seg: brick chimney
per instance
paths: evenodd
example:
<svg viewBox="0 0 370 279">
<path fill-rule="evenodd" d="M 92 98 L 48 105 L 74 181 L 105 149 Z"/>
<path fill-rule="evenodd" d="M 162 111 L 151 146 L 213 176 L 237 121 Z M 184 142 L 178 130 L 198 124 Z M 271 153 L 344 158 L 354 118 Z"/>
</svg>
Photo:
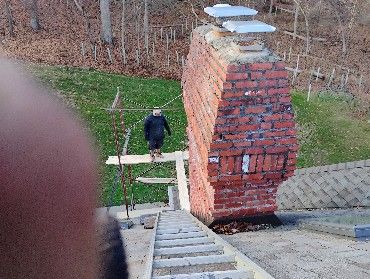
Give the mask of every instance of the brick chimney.
<svg viewBox="0 0 370 279">
<path fill-rule="evenodd" d="M 296 167 L 297 140 L 288 82 L 288 74 L 282 61 L 267 49 L 261 52 L 242 52 L 236 47 L 239 36 L 222 36 L 213 30 L 213 26 L 207 25 L 194 29 L 186 66 L 182 79 L 184 102 L 188 123 L 187 131 L 189 140 L 189 171 L 191 212 L 206 223 L 228 219 L 236 219 L 249 216 L 272 215 L 277 208 L 276 195 L 278 186 L 285 180 L 292 175 Z"/>
</svg>

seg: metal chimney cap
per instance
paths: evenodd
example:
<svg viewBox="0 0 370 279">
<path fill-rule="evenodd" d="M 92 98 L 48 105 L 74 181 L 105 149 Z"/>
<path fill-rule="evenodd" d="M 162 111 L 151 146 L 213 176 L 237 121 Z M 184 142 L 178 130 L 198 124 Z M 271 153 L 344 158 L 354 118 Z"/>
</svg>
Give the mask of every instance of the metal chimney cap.
<svg viewBox="0 0 370 279">
<path fill-rule="evenodd" d="M 256 10 L 252 9 L 242 6 L 232 6 L 228 4 L 218 4 L 212 7 L 205 7 L 204 12 L 213 17 L 224 17 L 243 16 L 253 16 L 257 14 L 258 13 Z"/>
<path fill-rule="evenodd" d="M 256 33 L 261 32 L 259 33 L 274 32 L 276 29 L 276 27 L 267 24 L 263 22 L 256 20 L 252 20 L 254 21 L 228 21 L 224 22 L 222 26 L 231 32 L 242 33 Z"/>
</svg>

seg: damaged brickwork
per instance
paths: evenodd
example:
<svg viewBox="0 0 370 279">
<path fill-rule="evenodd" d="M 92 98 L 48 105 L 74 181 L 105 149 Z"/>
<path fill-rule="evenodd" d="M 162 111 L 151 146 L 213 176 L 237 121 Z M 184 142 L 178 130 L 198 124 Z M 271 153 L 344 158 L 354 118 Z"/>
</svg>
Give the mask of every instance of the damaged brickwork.
<svg viewBox="0 0 370 279">
<path fill-rule="evenodd" d="M 187 131 L 189 140 L 189 177 L 191 210 L 193 214 L 207 223 L 220 219 L 272 214 L 277 209 L 276 200 L 277 187 L 285 180 L 293 175 L 296 165 L 296 154 L 298 149 L 294 117 L 291 104 L 291 97 L 289 93 L 288 76 L 284 63 L 272 53 L 260 57 L 241 52 L 235 48 L 235 36 L 221 37 L 212 31 L 212 26 L 200 26 L 193 31 L 189 55 L 182 79 L 184 102 L 188 123 Z"/>
</svg>

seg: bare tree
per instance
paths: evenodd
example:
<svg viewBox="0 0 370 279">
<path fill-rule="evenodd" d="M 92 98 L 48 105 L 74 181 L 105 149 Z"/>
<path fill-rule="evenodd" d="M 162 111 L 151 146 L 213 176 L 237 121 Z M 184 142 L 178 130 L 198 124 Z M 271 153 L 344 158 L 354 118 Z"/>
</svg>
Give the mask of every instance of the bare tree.
<svg viewBox="0 0 370 279">
<path fill-rule="evenodd" d="M 144 24 L 143 28 L 144 34 L 145 48 L 147 51 L 148 53 L 149 37 L 149 28 L 148 11 L 148 1 L 146 0 L 144 0 Z"/>
<path fill-rule="evenodd" d="M 122 56 L 123 60 L 125 60 L 125 19 L 126 21 L 125 14 L 125 0 L 122 0 L 122 7 L 121 24 L 121 38 Z"/>
<path fill-rule="evenodd" d="M 80 0 L 74 0 L 75 5 L 78 11 L 82 16 L 84 21 L 84 25 L 86 30 L 86 33 L 88 37 L 91 44 L 92 46 L 94 42 L 94 41 L 91 28 L 91 24 L 90 19 L 86 11 L 86 4 L 84 0 L 78 1 Z"/>
<path fill-rule="evenodd" d="M 10 36 L 14 36 L 14 29 L 13 25 L 14 23 L 9 0 L 5 0 L 5 11 L 8 23 L 9 33 Z"/>
<path fill-rule="evenodd" d="M 110 0 L 100 0 L 101 23 L 102 31 L 102 40 L 108 44 L 112 44 L 113 42 L 112 28 L 111 23 L 110 4 Z"/>
<path fill-rule="evenodd" d="M 40 24 L 38 10 L 37 0 L 25 0 L 25 4 L 28 11 L 29 11 L 30 17 L 30 23 L 33 30 L 36 31 L 40 30 L 41 27 Z"/>
</svg>

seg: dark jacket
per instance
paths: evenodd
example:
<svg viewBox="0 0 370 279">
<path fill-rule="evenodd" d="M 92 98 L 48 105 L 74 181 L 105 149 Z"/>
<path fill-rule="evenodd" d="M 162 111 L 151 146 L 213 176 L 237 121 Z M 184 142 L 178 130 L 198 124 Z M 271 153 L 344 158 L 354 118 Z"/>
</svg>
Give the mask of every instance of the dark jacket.
<svg viewBox="0 0 370 279">
<path fill-rule="evenodd" d="M 164 115 L 158 116 L 154 116 L 153 114 L 149 114 L 145 120 L 144 127 L 144 132 L 145 138 L 147 141 L 154 140 L 160 140 L 164 138 L 165 137 L 164 130 L 165 128 L 170 136 L 171 134 L 170 128 L 169 126 L 166 119 Z"/>
</svg>

